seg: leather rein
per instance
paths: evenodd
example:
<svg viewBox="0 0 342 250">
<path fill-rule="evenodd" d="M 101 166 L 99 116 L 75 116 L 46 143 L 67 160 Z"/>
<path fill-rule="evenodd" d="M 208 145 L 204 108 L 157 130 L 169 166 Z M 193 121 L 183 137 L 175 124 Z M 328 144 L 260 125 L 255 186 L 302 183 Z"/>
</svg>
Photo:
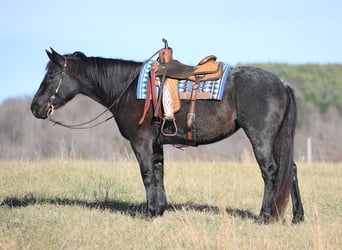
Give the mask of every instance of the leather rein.
<svg viewBox="0 0 342 250">
<path fill-rule="evenodd" d="M 102 112 L 93 118 L 88 121 L 77 124 L 67 124 L 64 122 L 55 120 L 51 117 L 54 111 L 54 101 L 58 93 L 64 77 L 65 76 L 65 72 L 67 65 L 67 59 L 68 58 L 64 57 L 63 71 L 61 73 L 61 77 L 59 81 L 56 89 L 54 93 L 50 98 L 47 105 L 47 115 L 49 119 L 49 121 L 53 123 L 53 125 L 59 125 L 66 128 L 73 129 L 87 129 L 95 127 L 100 125 L 104 123 L 114 117 L 114 114 L 109 117 L 103 120 L 92 125 L 87 125 L 98 119 L 113 108 L 118 102 L 125 93 L 132 83 L 137 76 L 139 75 L 140 69 L 133 75 L 132 79 L 130 79 L 126 82 L 126 86 L 117 99 L 107 108 Z"/>
</svg>

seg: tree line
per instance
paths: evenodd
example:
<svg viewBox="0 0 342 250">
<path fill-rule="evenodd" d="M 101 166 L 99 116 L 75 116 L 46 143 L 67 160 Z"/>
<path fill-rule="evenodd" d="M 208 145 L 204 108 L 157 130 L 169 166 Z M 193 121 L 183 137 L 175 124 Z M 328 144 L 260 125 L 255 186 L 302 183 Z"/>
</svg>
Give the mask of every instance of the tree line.
<svg viewBox="0 0 342 250">
<path fill-rule="evenodd" d="M 329 107 L 336 107 L 340 115 L 342 115 L 342 64 L 324 64 L 326 65 L 312 64 L 291 65 L 287 64 L 256 64 L 254 65 L 268 70 L 276 74 L 280 77 L 296 87 L 296 93 L 297 101 L 301 107 L 312 105 L 322 114 L 323 114 L 327 111 Z"/>
</svg>

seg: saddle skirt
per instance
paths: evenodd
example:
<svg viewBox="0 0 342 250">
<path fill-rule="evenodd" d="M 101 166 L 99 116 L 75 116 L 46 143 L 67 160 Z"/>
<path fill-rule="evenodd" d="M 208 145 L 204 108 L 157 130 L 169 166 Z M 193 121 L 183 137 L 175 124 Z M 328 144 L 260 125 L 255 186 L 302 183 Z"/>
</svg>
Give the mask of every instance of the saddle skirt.
<svg viewBox="0 0 342 250">
<path fill-rule="evenodd" d="M 197 95 L 196 99 L 221 100 L 223 96 L 225 84 L 230 71 L 233 68 L 230 65 L 222 63 L 223 71 L 222 77 L 215 80 L 200 81 L 199 86 L 197 90 Z M 137 99 L 147 99 L 148 82 L 150 75 L 150 71 L 152 66 L 155 62 L 155 60 L 151 60 L 144 63 L 143 67 L 141 69 L 138 81 L 137 90 Z M 192 87 L 195 82 L 195 79 L 191 79 L 181 80 L 175 80 L 178 81 L 178 91 L 180 99 L 190 99 L 191 95 Z M 158 94 L 159 88 L 157 85 L 156 90 Z M 213 69 L 209 67 L 208 71 L 212 71 Z"/>
</svg>

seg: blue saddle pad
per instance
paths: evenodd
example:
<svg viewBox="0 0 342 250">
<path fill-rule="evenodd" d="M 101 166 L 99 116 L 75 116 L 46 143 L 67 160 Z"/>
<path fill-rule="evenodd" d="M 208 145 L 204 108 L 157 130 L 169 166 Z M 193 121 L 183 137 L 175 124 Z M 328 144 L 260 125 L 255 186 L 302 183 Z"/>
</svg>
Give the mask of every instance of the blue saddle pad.
<svg viewBox="0 0 342 250">
<path fill-rule="evenodd" d="M 199 87 L 197 91 L 200 92 L 208 93 L 209 99 L 214 100 L 221 100 L 223 95 L 225 84 L 230 71 L 233 67 L 224 63 L 223 68 L 223 72 L 222 77 L 214 81 L 204 81 L 199 83 Z M 155 60 L 151 60 L 145 63 L 141 69 L 138 81 L 137 92 L 137 99 L 146 99 L 147 93 L 147 87 L 149 76 L 149 72 Z M 193 82 L 189 80 L 179 80 L 178 89 L 181 97 L 181 94 L 191 93 L 192 89 Z M 157 86 L 157 92 L 159 89 Z"/>
</svg>

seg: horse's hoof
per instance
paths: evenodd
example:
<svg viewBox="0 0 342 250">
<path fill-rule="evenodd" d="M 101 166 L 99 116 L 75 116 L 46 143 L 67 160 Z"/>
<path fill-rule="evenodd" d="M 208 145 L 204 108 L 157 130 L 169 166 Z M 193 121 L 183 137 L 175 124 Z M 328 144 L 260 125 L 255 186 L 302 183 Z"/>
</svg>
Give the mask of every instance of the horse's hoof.
<svg viewBox="0 0 342 250">
<path fill-rule="evenodd" d="M 266 220 L 263 216 L 259 216 L 257 217 L 259 218 L 255 219 L 255 223 L 260 224 L 260 225 L 263 224 L 268 224 L 268 220 Z"/>
<path fill-rule="evenodd" d="M 263 225 L 270 224 L 272 220 L 271 217 L 272 216 L 263 216 L 262 215 L 258 216 L 255 220 L 255 223 L 260 224 L 265 224 Z"/>
<path fill-rule="evenodd" d="M 157 217 L 162 216 L 165 210 L 164 206 L 162 209 L 154 210 L 147 210 L 144 215 L 144 217 L 145 219 L 150 221 L 151 220 L 152 220 Z"/>
<path fill-rule="evenodd" d="M 292 223 L 293 224 L 298 224 L 302 222 L 304 222 L 305 218 L 304 220 L 304 216 L 295 216 L 294 218 L 293 216 Z"/>
<path fill-rule="evenodd" d="M 152 221 L 154 217 L 155 217 L 157 216 L 153 215 L 147 210 L 147 212 L 146 210 L 142 217 L 144 220 L 148 221 Z"/>
</svg>

